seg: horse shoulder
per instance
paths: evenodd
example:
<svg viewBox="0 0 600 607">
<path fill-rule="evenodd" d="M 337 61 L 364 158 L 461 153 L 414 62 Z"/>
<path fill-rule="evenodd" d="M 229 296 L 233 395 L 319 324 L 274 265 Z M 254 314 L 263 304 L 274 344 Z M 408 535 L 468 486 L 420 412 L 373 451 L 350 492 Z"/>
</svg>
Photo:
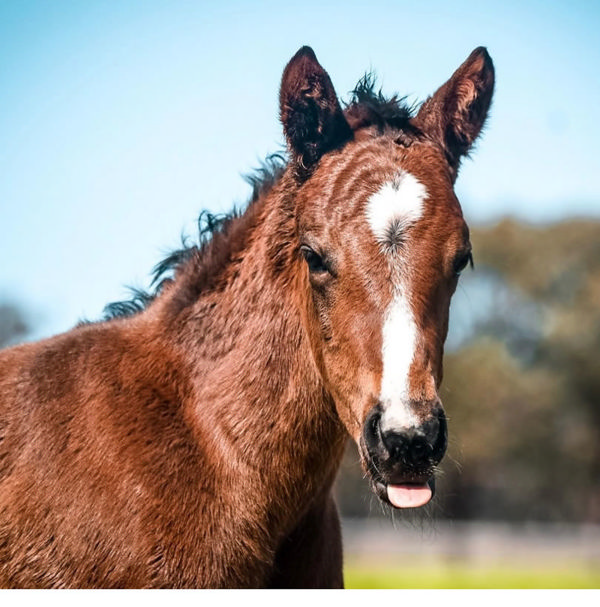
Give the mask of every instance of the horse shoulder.
<svg viewBox="0 0 600 607">
<path fill-rule="evenodd" d="M 153 503 L 150 476 L 141 476 L 139 471 L 144 460 L 153 459 L 151 428 L 139 410 L 143 408 L 142 397 L 156 410 L 167 406 L 157 390 L 147 382 L 142 386 L 125 379 L 139 361 L 136 352 L 117 325 L 109 323 L 81 327 L 62 335 L 40 342 L 6 350 L 0 356 L 0 580 L 11 586 L 135 586 L 150 584 L 146 559 L 151 560 L 150 520 L 147 504 Z"/>
</svg>

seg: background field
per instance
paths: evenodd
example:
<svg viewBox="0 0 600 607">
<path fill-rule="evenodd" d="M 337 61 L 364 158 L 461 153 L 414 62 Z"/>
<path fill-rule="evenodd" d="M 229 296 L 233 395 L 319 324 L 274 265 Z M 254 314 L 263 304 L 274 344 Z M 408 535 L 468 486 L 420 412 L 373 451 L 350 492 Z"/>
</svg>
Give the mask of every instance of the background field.
<svg viewBox="0 0 600 607">
<path fill-rule="evenodd" d="M 345 557 L 345 581 L 348 588 L 390 589 L 397 588 L 543 588 L 600 588 L 600 527 L 593 525 L 572 525 L 540 524 L 508 525 L 504 523 L 443 523 L 423 520 L 409 524 L 398 520 L 344 521 Z"/>
<path fill-rule="evenodd" d="M 350 589 L 586 589 L 600 589 L 600 573 L 597 568 L 591 568 L 589 564 L 574 561 L 550 567 L 538 565 L 523 565 L 517 566 L 505 563 L 479 565 L 468 562 L 437 564 L 426 563 L 419 565 L 412 562 L 383 563 L 379 566 L 375 563 L 369 564 L 350 561 L 345 568 L 345 586 Z"/>
</svg>

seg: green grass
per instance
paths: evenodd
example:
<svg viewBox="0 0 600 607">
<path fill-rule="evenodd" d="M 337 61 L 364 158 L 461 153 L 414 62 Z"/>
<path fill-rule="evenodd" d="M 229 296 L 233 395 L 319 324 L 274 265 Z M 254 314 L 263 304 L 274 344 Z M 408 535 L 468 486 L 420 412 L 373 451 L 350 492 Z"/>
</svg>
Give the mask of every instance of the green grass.
<svg viewBox="0 0 600 607">
<path fill-rule="evenodd" d="M 424 589 L 451 588 L 498 589 L 505 588 L 527 589 L 532 588 L 546 589 L 557 588 L 600 588 L 600 566 L 587 563 L 550 564 L 545 567 L 541 564 L 525 566 L 521 563 L 514 565 L 501 563 L 477 564 L 462 562 L 440 563 L 432 564 L 428 562 L 421 565 L 399 563 L 392 566 L 388 564 L 380 567 L 373 563 L 368 564 L 349 561 L 345 568 L 345 583 L 347 588 L 362 589 L 379 589 L 416 588 Z"/>
</svg>

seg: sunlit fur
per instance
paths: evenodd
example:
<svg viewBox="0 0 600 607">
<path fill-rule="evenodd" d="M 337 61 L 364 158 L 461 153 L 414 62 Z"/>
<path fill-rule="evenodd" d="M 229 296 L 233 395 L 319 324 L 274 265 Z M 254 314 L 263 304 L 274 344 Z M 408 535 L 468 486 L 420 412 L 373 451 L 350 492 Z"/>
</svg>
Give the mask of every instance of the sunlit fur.
<svg viewBox="0 0 600 607">
<path fill-rule="evenodd" d="M 339 587 L 343 586 L 341 531 L 332 489 L 349 434 L 359 444 L 366 473 L 383 500 L 387 483 L 423 482 L 445 450 L 445 432 L 438 395 L 450 299 L 456 286 L 455 260 L 469 245 L 468 230 L 452 187 L 460 162 L 484 124 L 493 88 L 493 66 L 486 50 L 479 47 L 413 117 L 396 98 L 386 99 L 361 85 L 348 106 L 341 106 L 330 79 L 310 48 L 302 47 L 284 69 L 280 91 L 280 114 L 290 159 L 256 182 L 253 199 L 246 209 L 223 219 L 204 217 L 199 244 L 175 252 L 157 267 L 155 291 L 136 294 L 135 302 L 110 308 L 107 321 L 82 324 L 67 333 L 0 352 L 0 587 L 156 588 Z M 387 452 L 375 425 L 382 398 L 404 403 L 418 424 L 436 438 L 435 456 L 410 468 Z M 420 191 L 407 175 L 423 185 L 422 213 L 405 222 L 393 229 L 393 246 L 383 250 L 367 219 L 369 201 L 392 181 L 398 191 Z M 309 266 L 302 252 L 308 250 L 318 262 Z M 405 381 L 393 380 L 397 364 Z"/>
</svg>

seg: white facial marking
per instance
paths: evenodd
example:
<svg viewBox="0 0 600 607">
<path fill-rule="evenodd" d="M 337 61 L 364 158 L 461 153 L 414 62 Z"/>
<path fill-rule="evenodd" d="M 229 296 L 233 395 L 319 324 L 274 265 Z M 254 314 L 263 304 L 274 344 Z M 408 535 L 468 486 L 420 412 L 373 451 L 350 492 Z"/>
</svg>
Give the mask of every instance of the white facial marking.
<svg viewBox="0 0 600 607">
<path fill-rule="evenodd" d="M 394 179 L 384 184 L 379 191 L 370 197 L 367 207 L 367 217 L 372 230 L 380 244 L 384 244 L 389 238 L 391 232 L 402 232 L 422 216 L 423 208 L 423 202 L 427 195 L 426 188 L 410 173 L 401 171 Z"/>
<path fill-rule="evenodd" d="M 417 340 L 417 329 L 409 303 L 401 292 L 397 291 L 387 311 L 383 327 L 383 344 L 382 349 L 383 371 L 380 392 L 380 401 L 383 406 L 383 414 L 380 424 L 383 431 L 394 428 L 398 430 L 420 425 L 418 420 L 409 407 L 409 372 L 414 356 Z"/>
<path fill-rule="evenodd" d="M 390 255 L 388 262 L 392 264 L 393 298 L 386 312 L 383 326 L 382 345 L 383 371 L 379 398 L 383 406 L 383 413 L 380 424 L 382 431 L 393 429 L 399 430 L 419 426 L 419 421 L 409 407 L 409 374 L 418 340 L 417 328 L 410 304 L 408 272 L 402 265 L 401 255 Z M 427 189 L 410 173 L 402 171 L 395 179 L 383 185 L 381 189 L 369 199 L 367 207 L 367 217 L 370 226 L 380 245 L 385 245 L 393 234 L 397 235 L 419 220 L 423 213 L 423 203 L 427 196 Z"/>
</svg>

